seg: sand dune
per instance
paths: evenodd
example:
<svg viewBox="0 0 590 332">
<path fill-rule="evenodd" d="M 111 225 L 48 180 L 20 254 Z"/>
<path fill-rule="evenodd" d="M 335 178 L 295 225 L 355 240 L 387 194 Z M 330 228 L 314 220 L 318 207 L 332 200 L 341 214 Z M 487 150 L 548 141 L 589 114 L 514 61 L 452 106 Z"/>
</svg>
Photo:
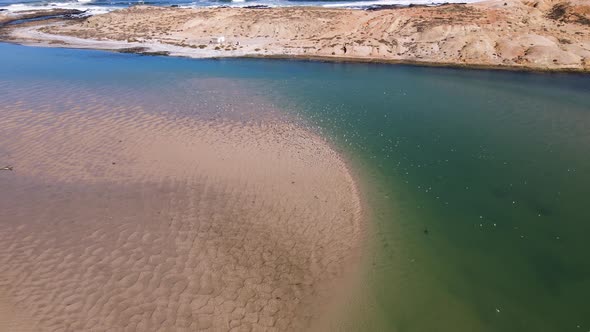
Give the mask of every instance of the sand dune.
<svg viewBox="0 0 590 332">
<path fill-rule="evenodd" d="M 51 103 L 30 105 L 16 97 L 0 105 L 0 160 L 15 167 L 0 174 L 0 328 L 13 327 L 25 331 L 191 331 L 204 329 L 216 331 L 295 330 L 309 329 L 326 310 L 332 296 L 343 290 L 337 287 L 354 268 L 361 239 L 361 208 L 355 184 L 344 162 L 320 137 L 296 125 L 278 121 L 245 122 L 225 119 L 212 120 L 156 114 L 137 106 L 102 104 L 87 91 L 77 91 L 75 95 L 97 102 L 73 105 L 64 97 L 53 96 Z"/>
</svg>

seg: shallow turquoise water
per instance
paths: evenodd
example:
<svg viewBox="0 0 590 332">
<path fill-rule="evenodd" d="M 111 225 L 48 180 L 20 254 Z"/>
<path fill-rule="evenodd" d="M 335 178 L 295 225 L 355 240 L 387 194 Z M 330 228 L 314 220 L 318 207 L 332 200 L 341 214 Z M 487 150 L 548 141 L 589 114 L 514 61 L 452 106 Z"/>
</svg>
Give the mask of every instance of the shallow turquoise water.
<svg viewBox="0 0 590 332">
<path fill-rule="evenodd" d="M 205 96 L 248 92 L 248 99 L 280 108 L 287 115 L 324 134 L 353 161 L 363 182 L 372 223 L 362 296 L 349 309 L 358 313 L 337 327 L 350 330 L 419 331 L 590 331 L 590 241 L 590 75 L 537 74 L 376 65 L 257 60 L 192 60 L 72 50 L 30 48 L 0 44 L 0 100 L 60 92 L 48 87 L 82 86 L 103 95 L 152 106 L 155 111 L 193 115 L 193 104 L 201 102 L 216 103 Z M 234 84 L 214 84 L 207 91 L 207 80 Z M 227 116 L 226 104 L 221 112 L 210 116 Z"/>
</svg>

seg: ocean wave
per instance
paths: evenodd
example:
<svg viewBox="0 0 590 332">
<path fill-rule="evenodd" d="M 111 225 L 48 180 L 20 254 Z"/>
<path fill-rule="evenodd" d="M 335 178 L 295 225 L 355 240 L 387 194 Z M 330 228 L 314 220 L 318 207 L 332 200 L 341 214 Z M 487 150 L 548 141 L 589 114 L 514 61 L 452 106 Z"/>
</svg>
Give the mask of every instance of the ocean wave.
<svg viewBox="0 0 590 332">
<path fill-rule="evenodd" d="M 217 7 L 221 5 L 232 7 L 245 7 L 254 6 L 277 7 L 308 6 L 314 6 L 332 8 L 348 8 L 365 9 L 373 7 L 396 5 L 404 6 L 412 4 L 419 5 L 434 5 L 444 3 L 468 2 L 470 3 L 480 1 L 480 0 L 395 0 L 280 0 L 194 0 L 190 1 L 178 0 L 155 0 L 155 2 L 149 2 L 150 5 L 163 6 L 167 6 L 174 5 L 182 8 Z M 53 0 L 55 2 L 26 2 L 14 3 L 4 6 L 0 5 L 0 9 L 4 9 L 9 12 L 17 12 L 29 10 L 50 9 L 58 8 L 61 9 L 74 9 L 84 11 L 88 15 L 93 15 L 107 13 L 114 10 L 127 7 L 136 4 L 140 4 L 139 0 L 66 0 L 68 2 L 61 2 Z M 142 4 L 148 4 L 148 2 L 142 2 Z"/>
<path fill-rule="evenodd" d="M 374 1 L 367 1 L 343 2 L 343 1 L 331 3 L 327 3 L 321 4 L 322 7 L 333 8 L 365 8 L 373 6 L 377 6 L 398 5 L 402 6 L 413 5 L 439 5 L 445 3 L 471 3 L 481 1 L 479 0 L 445 0 L 441 1 L 423 0 L 376 0 Z"/>
<path fill-rule="evenodd" d="M 28 3 L 26 4 L 22 3 L 12 4 L 0 8 L 4 9 L 10 13 L 16 13 L 24 11 L 32 10 L 51 9 L 74 9 L 84 11 L 89 15 L 93 15 L 106 13 L 116 9 L 117 8 L 104 6 L 84 5 L 91 2 L 93 0 L 80 0 L 77 2 L 55 2 L 40 4 L 39 3 L 35 4 Z"/>
</svg>

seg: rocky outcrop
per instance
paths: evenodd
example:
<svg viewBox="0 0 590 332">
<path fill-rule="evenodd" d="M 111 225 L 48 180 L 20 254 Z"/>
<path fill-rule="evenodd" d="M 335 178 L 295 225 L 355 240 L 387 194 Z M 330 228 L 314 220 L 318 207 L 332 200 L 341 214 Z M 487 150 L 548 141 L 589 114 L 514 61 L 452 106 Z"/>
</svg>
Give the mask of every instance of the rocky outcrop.
<svg viewBox="0 0 590 332">
<path fill-rule="evenodd" d="M 4 9 L 0 9 L 0 26 L 12 23 L 19 21 L 24 22 L 32 20 L 39 20 L 53 18 L 68 18 L 74 15 L 79 15 L 85 12 L 79 10 L 73 9 L 61 9 L 39 10 L 23 11 L 21 12 L 11 13 Z"/>
<path fill-rule="evenodd" d="M 356 10 L 303 7 L 257 9 L 249 8 L 213 8 L 191 9 L 139 6 L 91 17 L 83 21 L 48 25 L 43 23 L 34 29 L 13 29 L 12 37 L 27 42 L 59 42 L 72 45 L 96 48 L 113 48 L 146 47 L 152 52 L 168 52 L 172 55 L 203 57 L 259 56 L 268 57 L 296 57 L 362 61 L 393 62 L 516 69 L 590 71 L 590 28 L 588 24 L 589 6 L 583 1 L 576 0 L 569 2 L 550 0 L 531 1 L 511 0 L 494 0 L 473 4 L 452 4 L 433 7 L 417 6 L 366 11 Z"/>
</svg>

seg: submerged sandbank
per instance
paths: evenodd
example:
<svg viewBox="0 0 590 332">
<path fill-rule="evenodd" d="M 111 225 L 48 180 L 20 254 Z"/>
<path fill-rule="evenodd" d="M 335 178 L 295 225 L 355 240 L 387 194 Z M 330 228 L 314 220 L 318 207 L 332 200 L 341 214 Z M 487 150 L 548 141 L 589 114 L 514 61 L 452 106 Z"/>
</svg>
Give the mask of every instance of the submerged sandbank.
<svg viewBox="0 0 590 332">
<path fill-rule="evenodd" d="M 326 306 L 333 294 L 345 292 L 339 286 L 357 264 L 362 234 L 361 207 L 357 189 L 344 161 L 322 138 L 295 124 L 279 121 L 244 122 L 230 119 L 203 119 L 157 114 L 132 105 L 108 106 L 84 89 L 71 90 L 79 101 L 57 93 L 45 105 L 15 100 L 3 102 L 0 123 L 0 158 L 15 169 L 1 173 L 0 209 L 3 215 L 0 224 L 0 306 L 29 316 L 20 322 L 5 322 L 26 331 L 25 323 L 32 325 L 32 330 L 196 330 L 300 330 L 312 328 L 316 320 L 331 309 Z"/>
</svg>

